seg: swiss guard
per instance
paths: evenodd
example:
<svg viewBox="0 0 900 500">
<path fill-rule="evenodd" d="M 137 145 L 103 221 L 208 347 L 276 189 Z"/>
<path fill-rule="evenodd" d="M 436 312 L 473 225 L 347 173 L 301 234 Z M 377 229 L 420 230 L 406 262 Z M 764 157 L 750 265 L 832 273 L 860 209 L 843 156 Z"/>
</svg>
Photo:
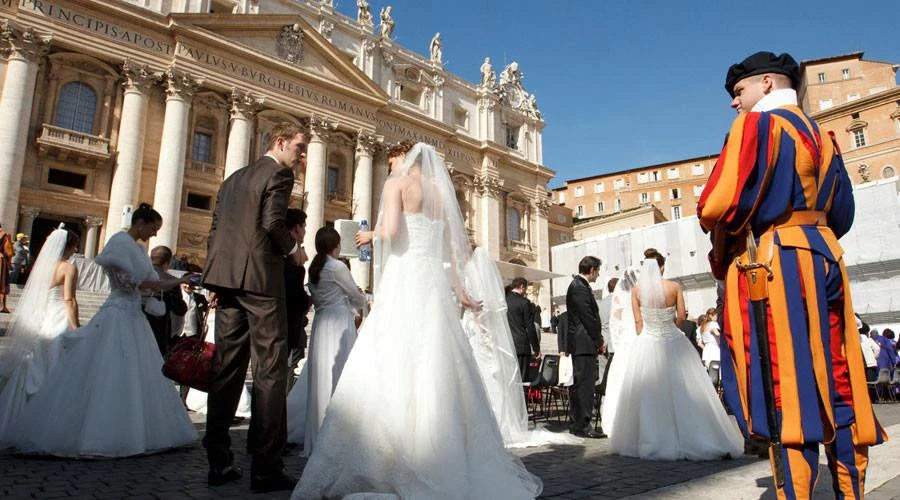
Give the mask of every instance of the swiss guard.
<svg viewBox="0 0 900 500">
<path fill-rule="evenodd" d="M 698 216 L 703 229 L 712 233 L 713 247 L 710 258 L 714 276 L 724 282 L 722 377 L 725 398 L 745 436 L 767 440 L 778 499 L 811 498 L 817 478 L 820 443 L 824 444 L 836 498 L 863 498 L 869 446 L 879 444 L 887 437 L 876 419 L 868 393 L 858 332 L 855 323 L 848 277 L 838 239 L 849 231 L 855 214 L 852 187 L 833 134 L 823 130 L 799 108 L 796 90 L 801 80 L 800 67 L 790 55 L 759 52 L 728 68 L 725 87 L 738 114 L 698 204 Z"/>
</svg>

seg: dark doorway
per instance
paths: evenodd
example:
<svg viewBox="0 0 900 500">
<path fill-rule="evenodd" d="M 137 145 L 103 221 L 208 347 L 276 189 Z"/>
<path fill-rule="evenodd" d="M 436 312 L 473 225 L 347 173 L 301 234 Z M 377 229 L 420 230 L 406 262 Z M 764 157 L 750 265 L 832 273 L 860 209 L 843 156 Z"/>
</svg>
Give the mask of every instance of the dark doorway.
<svg viewBox="0 0 900 500">
<path fill-rule="evenodd" d="M 30 246 L 31 262 L 34 262 L 42 247 L 46 239 L 53 230 L 57 229 L 60 223 L 65 223 L 65 228 L 79 235 L 80 240 L 78 252 L 82 252 L 84 244 L 84 227 L 80 220 L 74 218 L 64 217 L 60 217 L 50 214 L 42 214 L 34 220 L 31 230 Z"/>
</svg>

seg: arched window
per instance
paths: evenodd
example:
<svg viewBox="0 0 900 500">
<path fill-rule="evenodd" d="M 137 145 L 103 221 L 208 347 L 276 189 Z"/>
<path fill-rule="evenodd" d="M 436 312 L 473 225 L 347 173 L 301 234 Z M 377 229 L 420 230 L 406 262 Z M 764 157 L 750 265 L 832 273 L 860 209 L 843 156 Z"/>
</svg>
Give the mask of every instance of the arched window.
<svg viewBox="0 0 900 500">
<path fill-rule="evenodd" d="M 61 89 L 56 111 L 55 126 L 75 131 L 92 134 L 94 130 L 94 121 L 96 109 L 97 96 L 94 90 L 88 85 L 77 81 L 66 83 Z"/>
<path fill-rule="evenodd" d="M 510 241 L 521 241 L 521 216 L 518 209 L 511 207 L 507 209 L 507 236 Z"/>
</svg>

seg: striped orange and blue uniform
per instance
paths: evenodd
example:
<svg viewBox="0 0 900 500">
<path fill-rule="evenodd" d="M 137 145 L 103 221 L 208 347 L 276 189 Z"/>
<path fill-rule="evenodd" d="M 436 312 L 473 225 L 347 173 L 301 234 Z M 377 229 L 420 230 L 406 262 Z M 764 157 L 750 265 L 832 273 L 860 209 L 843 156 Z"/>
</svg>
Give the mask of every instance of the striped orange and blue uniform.
<svg viewBox="0 0 900 500">
<path fill-rule="evenodd" d="M 854 215 L 853 189 L 835 141 L 796 106 L 785 106 L 771 111 L 744 113 L 734 121 L 723 149 L 697 206 L 700 223 L 707 230 L 719 233 L 714 251 L 721 259 L 713 264 L 714 271 L 725 283 L 722 355 L 722 378 L 726 400 L 746 436 L 769 437 L 757 342 L 746 281 L 733 262 L 736 256 L 746 263 L 745 232 L 751 228 L 759 246 L 758 260 L 770 263 L 774 275 L 768 286 L 767 320 L 776 402 L 790 483 L 778 496 L 800 499 L 810 494 L 816 477 L 819 443 L 825 443 L 830 465 L 833 461 L 836 495 L 861 498 L 868 445 L 880 444 L 885 436 L 873 412 L 867 389 L 859 337 L 856 331 L 848 277 L 838 239 L 850 229 Z"/>
</svg>

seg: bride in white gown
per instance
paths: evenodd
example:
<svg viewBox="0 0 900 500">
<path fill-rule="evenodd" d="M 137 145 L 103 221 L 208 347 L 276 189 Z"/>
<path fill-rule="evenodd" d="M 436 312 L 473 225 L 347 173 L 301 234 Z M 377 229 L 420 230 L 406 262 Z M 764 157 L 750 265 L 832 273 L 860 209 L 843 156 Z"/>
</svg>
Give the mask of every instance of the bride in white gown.
<svg viewBox="0 0 900 500">
<path fill-rule="evenodd" d="M 527 471 L 521 461 L 507 452 L 459 318 L 459 309 L 452 292 L 465 307 L 478 308 L 463 289 L 462 275 L 471 250 L 447 170 L 432 146 L 417 143 L 406 155 L 388 154 L 393 171 L 385 184 L 374 242 L 375 304 L 360 331 L 328 408 L 315 447 L 292 498 L 298 499 L 337 498 L 357 493 L 374 496 L 409 499 L 483 498 L 510 499 L 533 498 L 542 491 L 541 481 Z M 361 233 L 357 242 L 366 242 L 372 234 Z"/>
<path fill-rule="evenodd" d="M 38 391 L 48 373 L 56 363 L 61 349 L 59 339 L 60 335 L 79 326 L 76 293 L 78 270 L 68 260 L 76 251 L 79 239 L 76 234 L 66 230 L 60 225 L 45 241 L 40 253 L 31 269 L 30 275 L 21 295 L 16 312 L 8 328 L 6 336 L 10 344 L 0 357 L 0 439 L 8 424 L 13 421 L 29 399 Z"/>
<path fill-rule="evenodd" d="M 654 249 L 647 249 L 638 284 L 632 291 L 634 312 L 639 335 L 632 345 L 619 396 L 609 444 L 610 452 L 653 460 L 710 460 L 729 456 L 737 459 L 743 452 L 743 440 L 735 424 L 731 422 L 690 342 L 675 324 L 686 315 L 680 284 L 661 279 L 665 258 Z"/>
<path fill-rule="evenodd" d="M 567 433 L 556 433 L 540 428 L 528 430 L 528 417 L 516 352 L 509 326 L 506 312 L 507 308 L 502 279 L 496 265 L 484 248 L 477 247 L 465 269 L 466 288 L 474 299 L 483 303 L 479 311 L 466 309 L 462 322 L 478 366 L 491 407 L 498 422 L 505 445 L 509 448 L 516 448 L 557 444 L 582 444 L 585 440 Z"/>
<path fill-rule="evenodd" d="M 631 347 L 637 336 L 632 305 L 631 290 L 636 285 L 640 270 L 629 266 L 618 281 L 612 296 L 609 322 L 610 342 L 615 348 L 607 378 L 606 390 L 601 409 L 601 425 L 604 432 L 610 436 L 614 433 L 612 426 L 615 416 L 618 398 L 629 361 Z"/>
<path fill-rule="evenodd" d="M 111 294 L 88 324 L 61 337 L 63 350 L 39 391 L 28 401 L 18 417 L 8 427 L 5 441 L 21 453 L 75 457 L 121 457 L 152 453 L 193 443 L 197 436 L 172 382 L 164 378 L 161 371 L 163 361 L 149 325 L 142 311 L 140 289 L 160 290 L 186 282 L 188 278 L 159 280 L 144 249 L 135 240 L 146 240 L 155 235 L 162 223 L 161 216 L 144 203 L 134 213 L 130 230 L 114 234 L 94 261 L 103 267 L 110 281 Z"/>
</svg>

